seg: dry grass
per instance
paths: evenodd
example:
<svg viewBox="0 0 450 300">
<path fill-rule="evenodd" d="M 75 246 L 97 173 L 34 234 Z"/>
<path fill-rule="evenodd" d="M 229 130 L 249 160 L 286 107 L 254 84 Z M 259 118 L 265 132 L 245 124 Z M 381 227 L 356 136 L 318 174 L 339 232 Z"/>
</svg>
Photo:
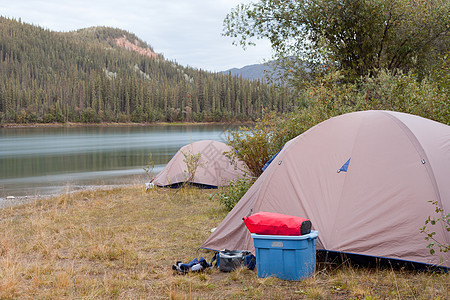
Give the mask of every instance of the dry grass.
<svg viewBox="0 0 450 300">
<path fill-rule="evenodd" d="M 386 269 L 357 269 L 346 265 L 324 271 L 317 272 L 315 276 L 300 282 L 290 282 L 272 278 L 258 278 L 255 271 L 239 269 L 231 273 L 222 273 L 216 269 L 201 273 L 182 275 L 174 274 L 170 266 L 178 260 L 188 261 L 195 257 L 203 256 L 209 260 L 213 253 L 197 249 L 226 214 L 217 204 L 208 200 L 213 191 L 185 188 L 176 194 L 173 190 L 156 189 L 146 193 L 141 186 L 103 191 L 87 191 L 35 202 L 25 205 L 0 209 L 0 299 L 30 298 L 47 299 L 92 299 L 103 298 L 134 299 L 303 299 L 449 299 L 449 275 Z"/>
</svg>

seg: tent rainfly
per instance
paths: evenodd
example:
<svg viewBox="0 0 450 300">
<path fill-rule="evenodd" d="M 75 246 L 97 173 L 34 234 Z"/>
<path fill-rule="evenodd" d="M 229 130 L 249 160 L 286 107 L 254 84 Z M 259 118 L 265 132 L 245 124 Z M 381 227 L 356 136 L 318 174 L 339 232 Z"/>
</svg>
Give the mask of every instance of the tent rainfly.
<svg viewBox="0 0 450 300">
<path fill-rule="evenodd" d="M 226 152 L 234 151 L 232 147 L 218 141 L 210 140 L 203 140 L 183 146 L 173 157 L 166 166 L 152 181 L 156 185 L 162 187 L 176 187 L 183 183 L 189 178 L 189 174 L 186 162 L 186 156 L 200 154 L 200 158 L 198 166 L 195 172 L 195 176 L 190 181 L 190 183 L 206 188 L 215 188 L 229 184 L 230 181 L 243 175 L 246 168 L 242 162 L 238 162 L 234 166 L 231 162 L 224 154 Z"/>
<path fill-rule="evenodd" d="M 320 123 L 287 143 L 274 160 L 201 247 L 208 249 L 235 249 L 255 251 L 250 235 L 241 218 L 260 211 L 274 212 L 308 218 L 312 221 L 312 227 L 319 232 L 317 248 L 328 251 L 399 260 L 450 267 L 450 252 L 444 253 L 438 251 L 432 256 L 427 246 L 426 235 L 420 231 L 428 217 L 438 217 L 435 211 L 436 207 L 429 201 L 436 201 L 438 207 L 450 213 L 450 126 L 417 116 L 389 111 L 363 111 L 338 116 Z M 450 241 L 450 235 L 441 224 L 428 225 L 429 230 L 437 232 L 434 239 L 448 245 Z"/>
</svg>

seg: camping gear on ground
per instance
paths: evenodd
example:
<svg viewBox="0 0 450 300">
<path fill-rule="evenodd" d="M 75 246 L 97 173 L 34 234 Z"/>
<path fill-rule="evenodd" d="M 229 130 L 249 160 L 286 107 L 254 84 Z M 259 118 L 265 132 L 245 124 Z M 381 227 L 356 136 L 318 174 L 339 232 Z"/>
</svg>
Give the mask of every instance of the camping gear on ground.
<svg viewBox="0 0 450 300">
<path fill-rule="evenodd" d="M 203 244 L 203 248 L 215 250 L 227 248 L 254 251 L 254 244 L 242 219 L 252 208 L 254 212 L 269 211 L 285 214 L 293 214 L 313 220 L 313 229 L 320 232 L 317 242 L 317 249 L 342 253 L 350 253 L 362 257 L 377 257 L 446 267 L 450 267 L 450 252 L 441 252 L 431 255 L 425 239 L 427 235 L 420 232 L 429 216 L 438 217 L 435 211 L 436 207 L 450 213 L 450 126 L 410 114 L 388 111 L 362 111 L 337 116 L 319 124 L 286 143 L 275 159 Z M 432 237 L 445 244 L 450 244 L 450 236 L 440 224 L 428 225 L 429 229 L 437 233 Z M 432 205 L 431 200 L 437 201 L 437 205 Z"/>
<path fill-rule="evenodd" d="M 184 274 L 189 272 L 192 271 L 192 272 L 201 271 L 211 267 L 213 265 L 209 263 L 202 257 L 198 260 L 195 258 L 188 263 L 182 263 L 181 261 L 177 261 L 175 265 L 172 265 L 172 269 L 176 271 L 181 274 Z"/>
<path fill-rule="evenodd" d="M 218 260 L 216 265 L 220 271 L 225 272 L 230 272 L 234 270 L 239 267 L 244 266 L 251 270 L 255 268 L 256 263 L 256 259 L 254 255 L 248 251 L 234 250 L 223 250 L 217 252 L 215 258 Z M 213 260 L 214 262 L 214 257 Z"/>
<path fill-rule="evenodd" d="M 230 163 L 230 159 L 223 154 L 226 152 L 235 151 L 232 147 L 218 141 L 210 140 L 202 140 L 183 146 L 172 158 L 161 172 L 153 179 L 151 183 L 160 187 L 178 187 L 183 184 L 189 179 L 191 184 L 204 188 L 215 188 L 229 184 L 230 181 L 244 175 L 246 168 L 243 162 L 237 161 L 235 165 Z M 187 158 L 191 157 L 200 154 L 199 162 L 193 178 L 188 178 L 193 174 L 189 174 L 186 162 Z"/>
<path fill-rule="evenodd" d="M 307 219 L 295 216 L 281 214 L 268 212 L 263 212 L 261 211 L 248 217 L 243 218 L 245 224 L 250 232 L 263 235 L 286 235 L 291 236 L 302 235 L 307 234 L 311 232 L 311 221 Z"/>
<path fill-rule="evenodd" d="M 316 269 L 316 243 L 318 235 L 318 231 L 312 231 L 308 234 L 295 236 L 263 235 L 252 233 L 251 236 L 253 238 L 256 257 L 257 273 L 258 277 L 263 278 L 271 276 L 286 280 L 291 280 L 295 281 L 304 279 L 314 274 Z"/>
</svg>

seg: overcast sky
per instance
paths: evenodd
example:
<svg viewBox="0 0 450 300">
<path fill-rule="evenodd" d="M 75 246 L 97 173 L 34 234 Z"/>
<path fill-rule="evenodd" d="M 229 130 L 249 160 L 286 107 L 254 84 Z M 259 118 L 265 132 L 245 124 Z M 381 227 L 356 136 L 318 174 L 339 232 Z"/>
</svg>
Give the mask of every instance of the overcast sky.
<svg viewBox="0 0 450 300">
<path fill-rule="evenodd" d="M 244 51 L 241 47 L 233 46 L 231 38 L 222 36 L 223 21 L 227 13 L 238 4 L 252 2 L 251 0 L 130 0 L 126 1 L 110 0 L 0 0 L 0 15 L 10 18 L 21 19 L 25 22 L 56 31 L 70 31 L 93 26 L 108 26 L 123 29 L 135 34 L 154 48 L 155 52 L 163 54 L 166 59 L 175 61 L 182 65 L 212 71 L 221 71 L 252 64 L 262 63 L 271 58 L 270 44 L 266 41 L 257 41 L 257 47 L 249 47 Z"/>
</svg>

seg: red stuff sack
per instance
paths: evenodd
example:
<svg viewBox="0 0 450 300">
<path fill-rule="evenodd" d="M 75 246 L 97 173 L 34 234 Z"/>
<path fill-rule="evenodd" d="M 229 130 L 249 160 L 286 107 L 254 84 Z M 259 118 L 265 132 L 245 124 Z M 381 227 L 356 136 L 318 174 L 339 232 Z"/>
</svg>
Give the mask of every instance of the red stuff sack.
<svg viewBox="0 0 450 300">
<path fill-rule="evenodd" d="M 293 216 L 275 213 L 267 212 L 259 212 L 248 217 L 243 218 L 245 224 L 250 232 L 263 235 L 276 235 L 297 236 L 311 233 L 311 223 L 309 219 Z"/>
</svg>

